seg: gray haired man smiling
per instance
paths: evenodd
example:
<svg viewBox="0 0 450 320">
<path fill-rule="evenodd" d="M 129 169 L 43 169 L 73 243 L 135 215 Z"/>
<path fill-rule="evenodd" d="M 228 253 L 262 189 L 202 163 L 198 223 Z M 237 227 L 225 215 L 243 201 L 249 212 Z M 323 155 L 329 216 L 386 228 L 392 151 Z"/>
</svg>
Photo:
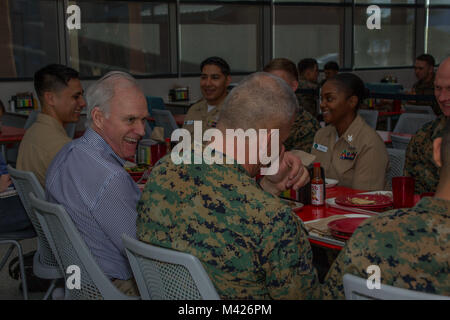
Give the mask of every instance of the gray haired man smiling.
<svg viewBox="0 0 450 320">
<path fill-rule="evenodd" d="M 90 126 L 82 137 L 68 144 L 57 154 L 48 171 L 46 182 L 47 197 L 49 201 L 62 204 L 72 219 L 100 267 L 119 289 L 128 295 L 139 295 L 137 290 L 121 239 L 123 233 L 136 238 L 136 205 L 140 196 L 140 190 L 123 167 L 125 159 L 135 154 L 137 143 L 144 134 L 145 121 L 148 115 L 146 99 L 134 78 L 126 73 L 114 71 L 107 74 L 89 88 L 86 95 L 88 107 L 88 122 Z"/>
</svg>

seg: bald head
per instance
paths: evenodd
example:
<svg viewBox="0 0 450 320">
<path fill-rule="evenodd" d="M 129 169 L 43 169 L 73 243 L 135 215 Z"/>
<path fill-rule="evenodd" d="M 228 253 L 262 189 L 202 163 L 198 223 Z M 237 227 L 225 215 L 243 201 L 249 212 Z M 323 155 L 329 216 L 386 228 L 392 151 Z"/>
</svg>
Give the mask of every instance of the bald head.
<svg viewBox="0 0 450 320">
<path fill-rule="evenodd" d="M 442 61 L 436 73 L 435 80 L 435 96 L 438 103 L 443 113 L 446 117 L 450 117 L 450 57 Z"/>
<path fill-rule="evenodd" d="M 242 80 L 228 95 L 226 99 L 218 121 L 218 126 L 229 129 L 234 129 L 241 128 L 245 130 L 250 128 L 259 129 L 283 128 L 290 124 L 298 108 L 298 103 L 295 95 L 291 88 L 283 80 L 268 73 L 263 72 L 259 72 L 251 75 Z"/>
</svg>

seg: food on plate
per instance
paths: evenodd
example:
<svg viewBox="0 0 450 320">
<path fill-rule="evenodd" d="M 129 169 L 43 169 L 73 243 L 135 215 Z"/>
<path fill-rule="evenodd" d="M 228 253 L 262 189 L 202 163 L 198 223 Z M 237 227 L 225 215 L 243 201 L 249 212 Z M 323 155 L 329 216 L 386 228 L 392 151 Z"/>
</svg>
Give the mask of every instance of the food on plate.
<svg viewBox="0 0 450 320">
<path fill-rule="evenodd" d="M 369 205 L 377 203 L 375 202 L 377 201 L 362 198 L 356 197 L 352 198 L 350 200 L 353 204 L 362 205 Z"/>
<path fill-rule="evenodd" d="M 150 167 L 150 165 L 146 164 L 140 164 L 133 167 L 127 167 L 125 168 L 127 172 L 134 173 L 142 173 Z"/>
</svg>

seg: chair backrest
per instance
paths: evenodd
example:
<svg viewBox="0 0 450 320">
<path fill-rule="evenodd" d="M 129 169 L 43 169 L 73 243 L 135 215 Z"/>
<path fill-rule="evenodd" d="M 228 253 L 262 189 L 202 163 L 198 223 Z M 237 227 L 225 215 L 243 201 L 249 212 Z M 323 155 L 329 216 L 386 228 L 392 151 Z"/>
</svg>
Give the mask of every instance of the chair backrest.
<svg viewBox="0 0 450 320">
<path fill-rule="evenodd" d="M 415 134 L 422 126 L 428 122 L 435 120 L 436 116 L 433 114 L 426 114 L 406 113 L 401 114 L 397 123 L 393 131 L 393 132 L 398 133 L 402 133 Z"/>
<path fill-rule="evenodd" d="M 70 274 L 66 273 L 69 266 L 77 266 L 80 270 L 80 289 L 69 289 L 66 285 L 65 295 L 65 299 L 86 299 L 90 300 L 107 299 L 132 299 L 132 298 L 120 292 L 104 274 L 94 259 L 68 214 L 61 205 L 52 203 L 39 199 L 30 193 L 30 200 L 31 206 L 40 221 L 43 228 L 49 240 L 53 251 L 59 264 L 66 283 Z"/>
<path fill-rule="evenodd" d="M 166 110 L 166 107 L 164 102 L 162 98 L 161 97 L 151 96 L 146 96 L 147 103 L 148 109 L 150 116 L 153 116 L 153 110 L 157 109 L 160 110 Z"/>
<path fill-rule="evenodd" d="M 40 262 L 46 265 L 55 267 L 58 265 L 52 251 L 48 240 L 36 215 L 32 209 L 29 197 L 30 192 L 34 194 L 38 198 L 44 200 L 45 198 L 45 193 L 33 172 L 15 169 L 8 165 L 8 171 L 15 187 L 18 193 L 22 203 L 33 226 L 38 237 L 38 249 Z"/>
<path fill-rule="evenodd" d="M 374 129 L 376 129 L 377 125 L 378 117 L 378 111 L 376 110 L 372 110 L 360 109 L 362 110 L 358 110 L 358 114 L 365 120 L 368 125 Z"/>
<path fill-rule="evenodd" d="M 124 234 L 122 237 L 126 252 L 136 281 L 141 295 L 142 300 L 216 300 L 220 299 L 208 275 L 204 269 L 200 261 L 192 255 L 151 245 L 131 238 Z"/>
<path fill-rule="evenodd" d="M 69 137 L 69 138 L 73 139 L 73 137 L 74 137 L 77 125 L 77 123 L 68 123 L 65 128 L 65 130 L 67 134 Z"/>
<path fill-rule="evenodd" d="M 412 113 L 420 113 L 425 114 L 436 115 L 431 107 L 432 106 L 424 105 L 404 105 L 404 108 L 405 112 Z"/>
<path fill-rule="evenodd" d="M 344 274 L 343 281 L 344 289 L 346 300 L 450 300 L 450 297 L 446 296 L 432 294 L 416 291 L 395 287 L 388 285 L 381 284 L 380 289 L 369 289 L 367 285 L 367 279 L 362 278 L 349 274 Z"/>
<path fill-rule="evenodd" d="M 411 137 L 399 136 L 400 135 L 391 134 L 391 139 L 393 148 L 395 149 L 399 149 L 406 150 L 409 143 L 411 139 Z"/>
<path fill-rule="evenodd" d="M 386 175 L 386 180 L 388 185 L 388 189 L 392 189 L 392 178 L 395 177 L 399 176 L 403 176 L 403 171 L 406 151 L 401 149 L 396 149 L 388 148 L 385 150 L 387 150 L 389 158 L 389 169 Z"/>
<path fill-rule="evenodd" d="M 34 110 L 30 112 L 24 126 L 24 129 L 27 129 L 35 122 L 40 111 L 36 110 Z"/>
<path fill-rule="evenodd" d="M 156 109 L 154 110 L 153 111 L 153 116 L 155 120 L 155 125 L 164 128 L 164 138 L 170 138 L 172 133 L 175 129 L 178 129 L 178 126 L 172 114 L 169 110 L 160 110 Z"/>
</svg>

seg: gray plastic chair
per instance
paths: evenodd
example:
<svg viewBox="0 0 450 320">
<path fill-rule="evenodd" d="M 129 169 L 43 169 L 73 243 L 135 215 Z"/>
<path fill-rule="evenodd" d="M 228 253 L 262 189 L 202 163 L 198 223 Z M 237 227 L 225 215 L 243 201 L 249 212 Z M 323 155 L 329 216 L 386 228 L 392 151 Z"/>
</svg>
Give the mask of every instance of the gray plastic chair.
<svg viewBox="0 0 450 320">
<path fill-rule="evenodd" d="M 411 139 L 411 137 L 406 137 L 393 134 L 391 136 L 392 145 L 394 149 L 397 149 L 406 150 L 409 143 Z"/>
<path fill-rule="evenodd" d="M 51 283 L 49 288 L 44 296 L 44 300 L 48 298 L 55 287 L 57 279 L 59 279 L 63 277 L 59 269 L 57 261 L 54 256 L 47 238 L 43 230 L 37 217 L 31 208 L 29 197 L 30 192 L 40 199 L 45 199 L 45 193 L 33 172 L 19 170 L 15 169 L 8 165 L 8 171 L 30 220 L 37 234 L 38 240 L 37 250 L 33 258 L 33 271 L 36 276 L 43 279 L 52 279 Z"/>
<path fill-rule="evenodd" d="M 435 115 L 427 114 L 405 113 L 401 114 L 397 123 L 393 131 L 395 133 L 403 133 L 414 134 L 425 124 L 431 121 L 435 120 L 436 116 Z"/>
<path fill-rule="evenodd" d="M 69 138 L 73 139 L 74 137 L 77 125 L 77 123 L 68 123 L 65 128 L 65 130 Z"/>
<path fill-rule="evenodd" d="M 69 276 L 65 271 L 70 266 L 74 265 L 79 267 L 81 272 L 81 289 L 65 289 L 65 299 L 88 300 L 98 300 L 102 299 L 115 300 L 135 300 L 139 298 L 127 296 L 118 290 L 102 271 L 79 234 L 71 219 L 62 206 L 39 199 L 30 193 L 30 203 L 40 222 L 48 238 L 53 251 L 59 263 L 61 273 L 64 274 L 66 284 Z"/>
<path fill-rule="evenodd" d="M 424 105 L 405 105 L 404 108 L 405 112 L 412 113 L 420 113 L 425 114 L 436 115 L 431 107 L 432 106 Z"/>
<path fill-rule="evenodd" d="M 28 229 L 9 233 L 0 233 L 0 244 L 9 244 L 10 246 L 3 257 L 0 261 L 0 271 L 1 271 L 11 255 L 15 247 L 16 247 L 18 251 L 18 255 L 20 271 L 20 276 L 22 280 L 22 288 L 24 299 L 28 301 L 28 291 L 27 282 L 24 264 L 23 252 L 22 247 L 19 241 L 27 239 L 31 239 L 36 237 L 36 234 L 33 228 Z"/>
<path fill-rule="evenodd" d="M 165 110 L 153 109 L 152 114 L 155 120 L 155 126 L 163 127 L 164 129 L 164 138 L 170 138 L 172 133 L 175 129 L 178 129 L 178 126 L 172 114 L 169 110 Z"/>
<path fill-rule="evenodd" d="M 358 110 L 358 114 L 364 119 L 369 126 L 376 130 L 378 118 L 378 111 L 376 110 L 372 110 L 360 109 L 362 110 Z"/>
<path fill-rule="evenodd" d="M 398 149 L 386 148 L 389 158 L 389 169 L 386 175 L 386 180 L 388 185 L 388 189 L 391 190 L 392 186 L 392 178 L 395 177 L 399 176 L 403 176 L 403 171 L 405 159 L 405 155 L 406 151 L 404 150 Z"/>
<path fill-rule="evenodd" d="M 35 110 L 34 110 L 30 112 L 24 126 L 24 129 L 27 129 L 32 126 L 32 124 L 36 121 L 37 117 L 40 112 L 41 111 Z"/>
<path fill-rule="evenodd" d="M 344 289 L 346 300 L 450 300 L 450 297 L 446 296 L 432 294 L 400 288 L 387 285 L 381 284 L 380 289 L 369 289 L 367 286 L 367 279 L 362 278 L 349 274 L 345 274 L 343 278 Z"/>
<path fill-rule="evenodd" d="M 218 300 L 220 299 L 208 275 L 204 269 L 200 261 L 193 255 L 151 245 L 131 238 L 124 234 L 122 237 L 126 252 L 136 281 L 143 300 Z"/>
</svg>

